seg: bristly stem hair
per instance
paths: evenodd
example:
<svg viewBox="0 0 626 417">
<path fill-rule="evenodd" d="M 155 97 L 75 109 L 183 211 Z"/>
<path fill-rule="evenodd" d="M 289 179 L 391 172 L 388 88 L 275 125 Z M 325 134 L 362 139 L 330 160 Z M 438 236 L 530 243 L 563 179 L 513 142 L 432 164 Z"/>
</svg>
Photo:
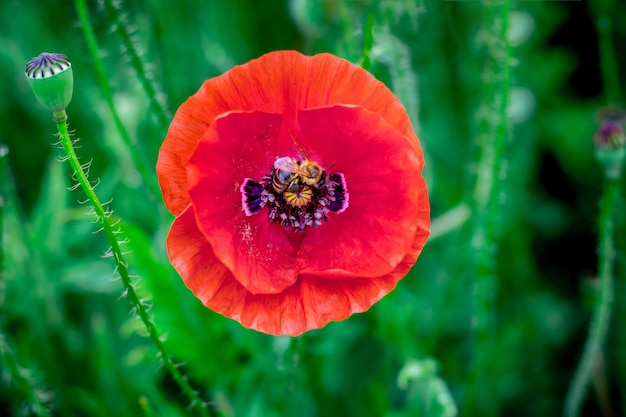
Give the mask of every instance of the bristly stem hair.
<svg viewBox="0 0 626 417">
<path fill-rule="evenodd" d="M 128 266 L 125 260 L 118 240 L 119 228 L 115 229 L 108 218 L 107 210 L 103 206 L 96 194 L 83 169 L 75 152 L 68 129 L 66 112 L 64 111 L 54 115 L 60 140 L 76 179 L 85 193 L 101 226 L 105 233 L 111 247 L 110 251 L 115 262 L 117 271 L 124 286 L 125 294 L 128 298 L 147 329 L 150 339 L 156 348 L 164 363 L 166 368 L 195 408 L 200 416 L 205 417 L 209 416 L 204 404 L 185 377 L 174 363 L 167 352 L 154 323 L 149 315 L 145 306 L 139 298 L 129 275 Z"/>
<path fill-rule="evenodd" d="M 95 69 L 105 102 L 106 102 L 116 127 L 126 147 L 130 153 L 132 160 L 152 194 L 156 196 L 160 196 L 160 189 L 153 173 L 149 172 L 146 164 L 136 143 L 132 140 L 130 135 L 123 123 L 114 103 L 113 95 L 100 54 L 99 46 L 89 17 L 86 0 L 75 0 L 75 5 L 79 18 L 85 39 L 94 64 Z"/>
<path fill-rule="evenodd" d="M 496 261 L 498 250 L 498 228 L 501 216 L 504 189 L 503 185 L 505 162 L 505 146 L 509 133 L 509 128 L 507 112 L 509 100 L 511 73 L 511 48 L 508 38 L 508 34 L 511 0 L 484 0 L 484 22 L 481 34 L 485 45 L 485 63 L 483 97 L 478 116 L 479 122 L 478 148 L 480 153 L 478 161 L 473 199 L 474 203 L 475 222 L 471 245 L 477 253 L 475 268 L 474 295 L 474 315 L 472 322 L 474 333 L 474 343 L 473 356 L 469 377 L 471 389 L 467 399 L 468 414 L 487 416 L 494 416 L 498 414 L 494 400 L 490 398 L 493 393 L 491 389 L 493 355 L 495 351 L 495 302 L 498 284 L 496 276 Z"/>
</svg>

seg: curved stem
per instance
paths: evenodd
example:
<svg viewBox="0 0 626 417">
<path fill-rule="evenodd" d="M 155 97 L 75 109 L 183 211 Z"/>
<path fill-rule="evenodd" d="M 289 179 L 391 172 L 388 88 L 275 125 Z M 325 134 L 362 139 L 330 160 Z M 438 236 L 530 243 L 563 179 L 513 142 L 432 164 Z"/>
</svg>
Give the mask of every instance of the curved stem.
<svg viewBox="0 0 626 417">
<path fill-rule="evenodd" d="M 117 239 L 120 230 L 114 228 L 108 218 L 108 214 L 96 194 L 83 169 L 75 152 L 68 130 L 66 113 L 64 111 L 53 115 L 53 119 L 56 123 L 60 140 L 76 178 L 92 206 L 95 214 L 104 231 L 111 246 L 111 251 L 118 272 L 125 289 L 125 293 L 147 329 L 150 338 L 163 360 L 166 368 L 195 408 L 200 416 L 205 417 L 209 415 L 197 393 L 193 389 L 181 372 L 175 365 L 166 350 L 160 338 L 155 325 L 148 313 L 146 308 L 138 296 L 128 273 L 128 267 Z"/>
<path fill-rule="evenodd" d="M 132 160 L 151 192 L 156 196 L 160 195 L 160 189 L 153 173 L 149 171 L 136 143 L 135 144 L 131 138 L 129 133 L 123 123 L 114 103 L 112 91 L 110 87 L 104 66 L 99 54 L 99 46 L 92 26 L 89 17 L 86 2 L 85 0 L 75 0 L 75 5 L 81 24 L 86 42 L 94 63 L 95 70 L 101 87 L 104 99 L 108 107 L 116 127 L 122 139 L 130 153 Z"/>
<path fill-rule="evenodd" d="M 589 331 L 589 335 L 583 353 L 566 398 L 564 416 L 573 417 L 579 415 L 580 409 L 585 398 L 592 373 L 601 358 L 609 326 L 614 295 L 613 263 L 614 259 L 613 224 L 612 215 L 619 191 L 619 183 L 615 181 L 607 181 L 601 203 L 599 222 L 599 264 L 600 294 L 593 315 Z"/>
</svg>

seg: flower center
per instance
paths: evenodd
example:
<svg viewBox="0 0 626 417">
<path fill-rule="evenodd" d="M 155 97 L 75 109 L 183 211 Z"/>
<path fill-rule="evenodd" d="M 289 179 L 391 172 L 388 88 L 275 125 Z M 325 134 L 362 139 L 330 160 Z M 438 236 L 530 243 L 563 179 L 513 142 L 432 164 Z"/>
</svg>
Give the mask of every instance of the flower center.
<svg viewBox="0 0 626 417">
<path fill-rule="evenodd" d="M 340 173 L 330 174 L 317 163 L 308 159 L 297 159 L 290 157 L 278 157 L 272 166 L 269 173 L 263 176 L 259 182 L 246 177 L 240 188 L 242 195 L 242 205 L 247 217 L 256 214 L 263 208 L 268 207 L 269 222 L 279 222 L 284 228 L 302 231 L 308 226 L 317 227 L 327 220 L 329 212 L 342 213 L 348 206 L 349 196 L 344 176 Z"/>
</svg>

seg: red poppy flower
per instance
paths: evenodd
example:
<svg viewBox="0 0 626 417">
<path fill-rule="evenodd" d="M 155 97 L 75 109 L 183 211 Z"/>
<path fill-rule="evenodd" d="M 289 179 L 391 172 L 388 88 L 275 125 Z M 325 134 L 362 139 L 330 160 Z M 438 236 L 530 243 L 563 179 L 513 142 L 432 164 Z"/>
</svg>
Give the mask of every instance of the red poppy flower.
<svg viewBox="0 0 626 417">
<path fill-rule="evenodd" d="M 197 93 L 179 107 L 160 151 L 157 171 L 166 206 L 176 217 L 166 242 L 171 262 L 187 285 L 206 306 L 249 327 L 266 333 L 296 335 L 365 310 L 389 292 L 414 264 L 428 236 L 430 227 L 428 198 L 422 174 L 423 155 L 404 108 L 390 90 L 365 71 L 344 60 L 327 53 L 309 57 L 293 51 L 272 52 L 205 82 Z"/>
</svg>

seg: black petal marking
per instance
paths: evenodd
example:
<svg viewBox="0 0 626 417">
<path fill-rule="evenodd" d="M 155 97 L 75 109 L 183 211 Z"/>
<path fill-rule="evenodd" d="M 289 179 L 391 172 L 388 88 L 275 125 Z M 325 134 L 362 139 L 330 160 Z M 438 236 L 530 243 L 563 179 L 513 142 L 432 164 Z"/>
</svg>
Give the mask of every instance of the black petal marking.
<svg viewBox="0 0 626 417">
<path fill-rule="evenodd" d="M 242 205 L 245 212 L 247 216 L 252 215 L 260 211 L 263 206 L 261 203 L 261 197 L 264 187 L 261 183 L 255 181 L 249 178 L 245 178 L 243 183 L 240 188 L 242 195 Z"/>
<path fill-rule="evenodd" d="M 349 193 L 348 193 L 344 175 L 339 173 L 333 174 L 329 177 L 330 200 L 329 209 L 334 212 L 341 213 L 346 210 L 349 204 Z"/>
</svg>

